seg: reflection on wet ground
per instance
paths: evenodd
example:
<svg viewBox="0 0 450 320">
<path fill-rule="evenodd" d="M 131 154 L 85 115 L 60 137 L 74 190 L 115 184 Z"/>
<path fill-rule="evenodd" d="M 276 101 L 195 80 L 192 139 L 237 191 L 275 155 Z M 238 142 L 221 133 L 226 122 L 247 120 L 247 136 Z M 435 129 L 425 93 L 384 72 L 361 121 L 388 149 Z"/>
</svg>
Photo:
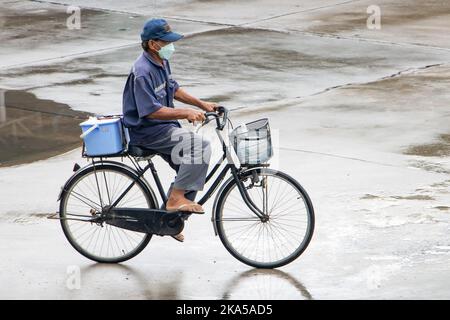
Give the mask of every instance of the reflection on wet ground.
<svg viewBox="0 0 450 320">
<path fill-rule="evenodd" d="M 217 298 L 225 300 L 234 299 L 238 300 L 242 299 L 269 300 L 285 299 L 294 300 L 312 300 L 313 298 L 311 294 L 301 282 L 289 274 L 280 270 L 251 269 L 237 274 L 227 281 L 224 287 Z M 168 299 L 175 300 L 188 298 L 182 293 L 188 291 L 183 282 L 183 273 L 173 272 L 173 276 L 163 279 L 155 278 L 148 272 L 144 272 L 139 269 L 128 265 L 120 264 L 113 265 L 97 264 L 92 264 L 81 268 L 80 273 L 85 287 L 95 287 L 97 281 L 102 282 L 107 280 L 102 276 L 112 272 L 115 274 L 118 286 L 124 279 L 133 289 L 133 296 L 140 297 L 146 299 Z M 117 297 L 113 295 L 109 297 L 113 299 L 122 297 L 123 291 L 118 291 Z M 129 288 L 122 288 L 126 291 Z"/>
<path fill-rule="evenodd" d="M 271 300 L 284 299 L 307 300 L 313 300 L 312 296 L 303 284 L 295 278 L 287 273 L 277 269 L 253 269 L 239 274 L 229 282 L 221 298 L 225 300 L 242 299 L 248 299 L 248 297 L 258 300 Z"/>
<path fill-rule="evenodd" d="M 174 274 L 174 276 L 167 281 L 160 279 L 155 283 L 150 277 L 148 273 L 141 272 L 139 269 L 123 264 L 99 264 L 97 263 L 81 268 L 80 273 L 87 287 L 91 287 L 96 281 L 101 280 L 103 275 L 108 272 L 114 272 L 116 273 L 118 284 L 122 280 L 129 281 L 133 288 L 133 292 L 132 297 L 128 296 L 128 298 L 140 297 L 149 300 L 158 299 L 183 299 L 179 295 L 181 279 L 180 278 L 180 274 Z M 123 291 L 119 290 L 112 295 L 112 299 L 123 299 Z M 104 287 L 105 293 L 111 289 L 106 286 Z M 117 293 L 117 297 L 113 295 Z"/>
<path fill-rule="evenodd" d="M 68 151 L 81 145 L 81 141 L 79 137 L 80 131 L 78 124 L 90 114 L 85 112 L 73 111 L 69 106 L 49 100 L 42 100 L 30 93 L 22 91 L 10 91 L 0 90 L 0 147 L 2 151 L 0 154 L 0 167 L 25 163 L 47 158 Z"/>
</svg>

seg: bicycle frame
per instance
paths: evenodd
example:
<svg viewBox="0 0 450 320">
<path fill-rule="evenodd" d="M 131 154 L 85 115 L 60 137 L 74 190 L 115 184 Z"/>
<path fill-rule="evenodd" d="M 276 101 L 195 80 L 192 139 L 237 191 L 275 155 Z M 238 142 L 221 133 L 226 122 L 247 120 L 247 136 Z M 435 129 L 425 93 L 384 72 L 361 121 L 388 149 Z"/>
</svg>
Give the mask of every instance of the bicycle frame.
<svg viewBox="0 0 450 320">
<path fill-rule="evenodd" d="M 266 219 L 267 215 L 256 206 L 249 196 L 245 186 L 240 179 L 240 175 L 241 169 L 236 167 L 233 160 L 230 152 L 221 134 L 223 127 L 218 125 L 215 131 L 217 134 L 221 143 L 223 152 L 222 156 L 207 175 L 206 179 L 206 183 L 210 181 L 224 161 L 227 160 L 226 165 L 203 196 L 198 202 L 202 206 L 214 193 L 219 185 L 223 180 L 230 169 L 230 171 L 237 185 L 243 200 L 255 215 L 262 220 Z M 156 185 L 164 204 L 167 202 L 167 196 L 161 182 L 156 169 L 150 157 L 146 166 L 142 168 L 137 160 L 133 157 L 129 155 L 126 155 L 134 165 L 138 174 L 134 180 L 130 184 L 111 205 L 108 210 L 117 206 L 138 180 L 150 169 Z M 100 161 L 91 161 L 95 169 L 95 163 L 102 162 L 104 161 L 100 157 Z M 94 170 L 97 186 L 99 188 L 97 174 Z M 102 199 L 100 198 L 101 203 L 103 203 Z"/>
<path fill-rule="evenodd" d="M 271 156 L 264 158 L 240 142 L 259 138 L 259 131 L 268 126 L 267 120 L 247 124 L 247 131 L 243 124 L 232 131 L 224 130 L 228 120 L 226 108 L 220 106 L 213 112 L 205 112 L 205 120 L 196 129 L 202 128 L 213 116 L 217 125 L 215 129 L 223 152 L 216 152 L 220 159 L 214 165 L 210 166 L 205 178 L 207 185 L 199 197 L 198 204 L 203 205 L 214 195 L 211 220 L 215 233 L 232 256 L 250 266 L 258 268 L 276 268 L 292 262 L 302 254 L 310 242 L 314 227 L 314 213 L 311 201 L 303 187 L 292 177 L 276 170 L 268 169 L 269 163 L 251 163 L 263 161 Z M 119 263 L 134 257 L 145 248 L 153 236 L 171 236 L 180 241 L 178 235 L 182 234 L 186 222 L 193 212 L 179 210 L 169 211 L 164 208 L 169 196 L 163 186 L 153 161 L 154 155 L 161 155 L 174 168 L 179 170 L 174 156 L 169 160 L 168 155 L 131 144 L 116 154 L 90 156 L 83 143 L 82 157 L 90 163 L 82 168 L 75 162 L 72 175 L 62 187 L 58 197 L 59 211 L 47 218 L 60 220 L 64 234 L 74 248 L 85 257 L 101 263 Z M 194 152 L 182 144 L 184 157 Z M 152 174 L 155 184 L 144 176 L 149 169 Z M 185 197 L 196 201 L 192 196 L 198 193 L 190 191 Z M 246 155 L 255 156 L 257 161 L 250 161 Z M 306 220 L 296 218 L 299 214 L 306 215 Z M 276 190 L 273 197 L 268 198 L 271 189 Z M 161 196 L 163 207 L 158 199 L 156 188 Z M 77 220 L 77 226 L 65 220 Z M 254 213 L 249 214 L 243 203 Z M 127 163 L 123 158 L 128 158 L 132 164 Z M 200 142 L 197 135 L 193 141 Z M 298 229 L 293 221 L 301 225 Z M 138 233 L 136 239 L 131 232 Z M 272 147 L 268 143 L 266 150 Z M 122 193 L 116 198 L 117 192 Z M 253 145 L 259 146 L 259 141 Z"/>
</svg>

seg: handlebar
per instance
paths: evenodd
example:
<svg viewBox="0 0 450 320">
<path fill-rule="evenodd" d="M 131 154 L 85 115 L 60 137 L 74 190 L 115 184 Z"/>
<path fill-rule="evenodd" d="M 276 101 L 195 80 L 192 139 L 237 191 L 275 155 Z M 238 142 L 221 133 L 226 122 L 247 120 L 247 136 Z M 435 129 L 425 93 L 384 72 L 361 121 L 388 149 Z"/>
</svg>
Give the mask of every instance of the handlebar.
<svg viewBox="0 0 450 320">
<path fill-rule="evenodd" d="M 228 109 L 223 106 L 219 106 L 217 110 L 219 112 L 206 112 L 205 115 L 206 119 L 203 124 L 205 124 L 209 123 L 210 119 L 210 117 L 214 117 L 216 121 L 217 127 L 219 130 L 223 130 L 228 120 Z M 221 116 L 222 114 L 222 121 L 220 121 Z"/>
</svg>

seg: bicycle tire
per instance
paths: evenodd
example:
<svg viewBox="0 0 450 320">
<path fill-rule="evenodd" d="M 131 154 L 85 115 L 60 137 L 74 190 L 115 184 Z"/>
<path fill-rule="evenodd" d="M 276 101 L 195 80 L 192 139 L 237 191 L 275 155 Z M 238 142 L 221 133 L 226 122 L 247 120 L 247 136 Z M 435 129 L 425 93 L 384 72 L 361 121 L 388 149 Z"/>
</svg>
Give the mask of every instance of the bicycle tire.
<svg viewBox="0 0 450 320">
<path fill-rule="evenodd" d="M 215 207 L 214 220 L 217 232 L 222 243 L 229 253 L 238 260 L 243 263 L 256 268 L 271 269 L 280 267 L 290 263 L 299 257 L 306 249 L 310 243 L 314 232 L 315 222 L 315 217 L 314 210 L 311 199 L 304 188 L 293 178 L 287 174 L 282 172 L 266 168 L 254 168 L 244 172 L 241 176 L 241 181 L 251 176 L 253 171 L 256 170 L 258 175 L 263 171 L 269 175 L 273 175 L 281 178 L 292 184 L 301 195 L 304 201 L 308 216 L 308 226 L 307 231 L 303 240 L 299 247 L 291 254 L 287 257 L 278 261 L 270 262 L 260 262 L 254 261 L 244 256 L 235 250 L 228 240 L 224 228 L 222 221 L 223 207 L 230 192 L 233 188 L 237 187 L 236 181 L 232 178 L 225 182 L 218 197 L 217 203 Z"/>
<path fill-rule="evenodd" d="M 120 164 L 102 164 L 98 165 L 92 166 L 80 171 L 74 175 L 66 186 L 61 195 L 59 210 L 60 222 L 65 236 L 74 249 L 87 258 L 100 263 L 120 263 L 133 258 L 145 249 L 152 237 L 152 234 L 147 234 L 135 249 L 120 257 L 112 258 L 104 258 L 93 255 L 81 247 L 73 237 L 65 219 L 65 206 L 68 199 L 68 196 L 73 187 L 86 176 L 90 174 L 95 170 L 100 173 L 103 170 L 115 171 L 132 179 L 136 179 L 137 176 L 132 169 L 125 167 Z M 156 208 L 158 204 L 147 184 L 141 178 L 136 182 L 143 191 L 146 197 L 146 200 L 150 208 Z"/>
</svg>

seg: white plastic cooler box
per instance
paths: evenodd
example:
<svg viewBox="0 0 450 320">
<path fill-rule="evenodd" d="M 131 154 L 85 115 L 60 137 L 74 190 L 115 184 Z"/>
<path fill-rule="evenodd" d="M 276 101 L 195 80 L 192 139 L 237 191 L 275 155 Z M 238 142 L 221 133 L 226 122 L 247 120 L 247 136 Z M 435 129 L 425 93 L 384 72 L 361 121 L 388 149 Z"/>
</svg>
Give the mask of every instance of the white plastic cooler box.
<svg viewBox="0 0 450 320">
<path fill-rule="evenodd" d="M 106 117 L 102 118 L 92 117 L 80 124 L 83 133 L 79 136 L 84 140 L 85 148 L 85 154 L 88 156 L 103 156 L 117 154 L 123 152 L 126 148 L 129 140 L 128 131 L 122 124 L 122 119 L 119 115 L 115 117 Z"/>
</svg>

